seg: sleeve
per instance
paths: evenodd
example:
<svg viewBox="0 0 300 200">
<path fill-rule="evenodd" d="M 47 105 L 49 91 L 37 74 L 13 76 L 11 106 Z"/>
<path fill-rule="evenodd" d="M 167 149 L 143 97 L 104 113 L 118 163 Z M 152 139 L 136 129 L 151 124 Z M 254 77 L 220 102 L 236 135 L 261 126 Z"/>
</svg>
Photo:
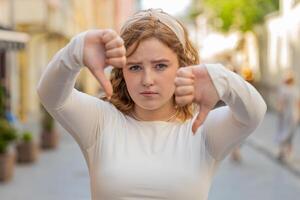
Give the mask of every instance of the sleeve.
<svg viewBox="0 0 300 200">
<path fill-rule="evenodd" d="M 252 85 L 245 81 L 238 75 L 228 70 L 220 64 L 205 64 L 206 67 L 221 100 L 225 102 L 226 106 L 212 110 L 208 115 L 203 125 L 202 134 L 204 134 L 205 142 L 207 148 L 212 157 L 217 160 L 221 160 L 234 148 L 238 145 L 250 135 L 262 121 L 266 111 L 266 104 L 261 96 Z"/>
<path fill-rule="evenodd" d="M 72 39 L 69 44 L 59 51 L 51 60 L 41 78 L 37 88 L 37 92 L 41 102 L 48 112 L 72 135 L 82 149 L 86 149 L 93 145 L 97 138 L 104 119 L 103 114 L 107 106 L 105 102 L 97 98 L 78 91 L 74 87 L 77 76 L 80 70 L 83 66 L 83 50 L 85 33 L 82 33 Z"/>
</svg>

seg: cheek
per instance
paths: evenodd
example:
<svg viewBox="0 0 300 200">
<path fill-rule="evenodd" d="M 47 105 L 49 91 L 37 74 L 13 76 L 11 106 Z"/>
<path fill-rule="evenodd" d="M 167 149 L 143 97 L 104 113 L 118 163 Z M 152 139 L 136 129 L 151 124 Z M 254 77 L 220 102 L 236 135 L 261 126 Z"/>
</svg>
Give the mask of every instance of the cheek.
<svg viewBox="0 0 300 200">
<path fill-rule="evenodd" d="M 134 93 L 136 90 L 135 84 L 132 83 L 132 81 L 128 82 L 130 83 L 126 83 L 127 91 L 129 92 L 130 96 L 134 96 Z"/>
<path fill-rule="evenodd" d="M 137 81 L 137 77 L 126 73 L 123 73 L 124 78 L 126 85 L 127 89 L 130 95 L 131 94 L 136 90 Z"/>
</svg>

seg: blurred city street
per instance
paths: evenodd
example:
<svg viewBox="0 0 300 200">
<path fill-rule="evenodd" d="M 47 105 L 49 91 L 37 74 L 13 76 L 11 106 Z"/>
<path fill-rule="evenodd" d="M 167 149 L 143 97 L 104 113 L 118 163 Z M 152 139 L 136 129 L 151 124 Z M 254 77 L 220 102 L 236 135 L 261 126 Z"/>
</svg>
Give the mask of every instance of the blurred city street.
<svg viewBox="0 0 300 200">
<path fill-rule="evenodd" d="M 295 200 L 299 199 L 300 193 L 300 144 L 300 131 L 299 126 L 295 140 L 295 150 L 292 160 L 285 164 L 283 164 L 277 161 L 277 147 L 274 141 L 274 137 L 273 133 L 277 130 L 276 117 L 273 113 L 268 112 L 260 127 L 250 136 L 242 147 L 241 153 L 242 155 L 242 163 L 235 163 L 227 158 L 221 165 L 210 192 L 210 196 L 209 200 L 228 199 L 233 200 L 237 200 L 241 199 L 246 200 L 250 200 L 254 199 L 261 200 L 280 200 L 284 199 L 291 200 Z"/>
<path fill-rule="evenodd" d="M 194 51 L 200 55 L 196 64 L 211 63 L 219 63 L 242 78 L 257 89 L 267 104 L 268 109 L 264 120 L 251 136 L 240 147 L 241 161 L 232 159 L 234 154 L 228 155 L 221 164 L 214 178 L 208 200 L 300 200 L 300 0 L 237 0 L 233 1 L 215 0 L 46 0 L 0 0 L 0 200 L 87 200 L 91 199 L 88 169 L 84 157 L 75 141 L 54 119 L 41 104 L 41 97 L 36 94 L 41 77 L 53 56 L 70 42 L 74 36 L 91 29 L 111 29 L 126 42 L 126 35 L 121 34 L 125 23 L 136 11 L 159 8 L 173 16 L 187 29 Z M 104 93 L 103 87 L 87 67 L 82 67 L 77 77 L 74 88 L 82 92 L 98 98 Z M 188 40 L 184 37 L 181 42 L 177 32 L 182 32 L 182 28 L 175 31 L 157 17 L 157 22 L 174 33 L 169 36 L 179 41 L 184 53 L 188 57 Z M 53 93 L 48 91 L 46 99 L 52 99 L 63 84 L 58 84 L 54 77 L 46 86 L 59 86 Z M 105 62 L 102 76 L 109 78 L 113 67 Z M 126 50 L 135 43 L 140 44 L 143 40 L 136 42 L 137 37 L 128 37 L 130 41 Z M 148 32 L 138 28 L 139 34 Z M 245 105 L 257 102 L 255 98 Z M 123 89 L 122 82 L 117 87 Z M 180 24 L 171 22 L 176 27 Z M 143 20 L 142 27 L 146 27 Z M 277 132 L 277 141 L 274 140 Z"/>
<path fill-rule="evenodd" d="M 221 165 L 211 188 L 209 200 L 229 199 L 232 200 L 254 200 L 252 199 L 261 200 L 280 200 L 284 199 L 291 200 L 295 200 L 299 199 L 300 193 L 300 168 L 296 166 L 300 161 L 300 145 L 295 145 L 296 151 L 293 159 L 288 165 L 277 162 L 276 158 L 276 146 L 274 145 L 272 132 L 275 131 L 276 125 L 272 123 L 276 121 L 273 113 L 268 113 L 264 121 L 261 125 L 242 147 L 242 163 L 237 163 L 233 162 L 227 157 Z M 0 185 L 0 194 L 1 200 L 20 200 L 24 199 L 37 200 L 86 200 L 90 199 L 88 174 L 84 159 L 77 145 L 74 141 L 63 129 L 59 128 L 62 139 L 59 148 L 55 150 L 41 152 L 41 159 L 34 165 L 18 165 L 16 168 L 16 174 L 14 178 L 11 182 Z M 298 130 L 295 143 L 300 144 L 300 130 Z"/>
</svg>

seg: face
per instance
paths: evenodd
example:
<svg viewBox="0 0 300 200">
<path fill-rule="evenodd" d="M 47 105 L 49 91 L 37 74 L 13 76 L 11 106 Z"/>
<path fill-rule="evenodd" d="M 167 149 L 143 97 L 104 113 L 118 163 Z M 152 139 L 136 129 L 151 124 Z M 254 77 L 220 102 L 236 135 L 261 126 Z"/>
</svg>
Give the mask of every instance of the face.
<svg viewBox="0 0 300 200">
<path fill-rule="evenodd" d="M 173 105 L 173 96 L 175 89 L 174 81 L 178 67 L 179 67 L 177 55 L 166 45 L 155 38 L 151 38 L 140 42 L 140 43 L 135 52 L 131 56 L 127 57 L 127 63 L 125 68 L 122 69 L 128 92 L 135 103 L 135 109 L 153 110 L 164 109 L 170 109 Z M 130 52 L 134 45 L 132 45 L 127 52 Z"/>
</svg>

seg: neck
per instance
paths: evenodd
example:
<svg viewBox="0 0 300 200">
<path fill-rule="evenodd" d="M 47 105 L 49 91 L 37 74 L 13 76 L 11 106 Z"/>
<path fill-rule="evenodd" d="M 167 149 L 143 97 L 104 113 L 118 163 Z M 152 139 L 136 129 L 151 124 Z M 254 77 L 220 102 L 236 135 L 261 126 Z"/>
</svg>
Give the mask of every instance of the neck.
<svg viewBox="0 0 300 200">
<path fill-rule="evenodd" d="M 149 110 L 147 110 L 139 108 L 135 108 L 131 114 L 133 118 L 134 118 L 139 121 L 164 121 L 169 122 L 167 121 L 172 121 L 176 120 L 176 117 L 178 113 L 177 109 L 173 106 L 168 109 Z"/>
</svg>

